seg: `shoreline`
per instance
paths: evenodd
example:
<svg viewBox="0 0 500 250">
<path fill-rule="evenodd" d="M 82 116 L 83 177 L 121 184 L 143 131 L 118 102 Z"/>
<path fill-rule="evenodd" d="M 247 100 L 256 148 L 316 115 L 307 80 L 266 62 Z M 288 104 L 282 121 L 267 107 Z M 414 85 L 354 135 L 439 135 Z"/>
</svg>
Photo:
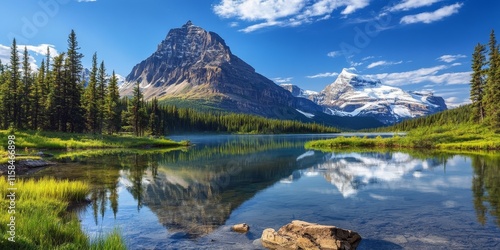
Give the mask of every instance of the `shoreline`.
<svg viewBox="0 0 500 250">
<path fill-rule="evenodd" d="M 28 159 L 24 160 L 18 161 L 15 164 L 16 169 L 15 170 L 15 174 L 18 176 L 24 176 L 28 175 L 33 174 L 51 166 L 57 165 L 58 163 L 41 159 L 34 160 Z M 7 176 L 9 164 L 0 164 L 0 176 Z"/>
</svg>

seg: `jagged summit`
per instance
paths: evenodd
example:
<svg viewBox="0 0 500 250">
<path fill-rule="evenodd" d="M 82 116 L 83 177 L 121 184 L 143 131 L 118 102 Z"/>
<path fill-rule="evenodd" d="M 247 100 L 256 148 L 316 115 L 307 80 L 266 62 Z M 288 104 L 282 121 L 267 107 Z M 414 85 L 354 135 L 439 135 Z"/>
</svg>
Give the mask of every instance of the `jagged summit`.
<svg viewBox="0 0 500 250">
<path fill-rule="evenodd" d="M 182 26 L 183 28 L 187 27 L 194 26 L 194 25 L 191 20 L 189 20 L 186 22 L 187 23 Z"/>
<path fill-rule="evenodd" d="M 220 70 L 215 70 L 225 64 L 238 64 L 250 72 L 254 69 L 233 55 L 223 39 L 215 33 L 207 31 L 200 27 L 195 26 L 190 20 L 180 28 L 176 28 L 169 31 L 165 39 L 158 45 L 157 49 L 151 56 L 134 67 L 126 79 L 129 84 L 123 87 L 129 87 L 138 81 L 141 87 L 146 88 L 145 93 L 146 97 L 150 97 L 155 96 L 160 97 L 165 95 L 183 93 L 188 89 L 179 89 L 178 85 L 184 83 L 193 86 L 198 86 L 207 83 L 205 78 L 199 78 L 203 74 L 209 74 L 211 78 L 220 76 Z M 127 94 L 126 88 L 124 88 L 123 93 Z M 161 92 L 158 88 L 162 88 Z"/>
</svg>

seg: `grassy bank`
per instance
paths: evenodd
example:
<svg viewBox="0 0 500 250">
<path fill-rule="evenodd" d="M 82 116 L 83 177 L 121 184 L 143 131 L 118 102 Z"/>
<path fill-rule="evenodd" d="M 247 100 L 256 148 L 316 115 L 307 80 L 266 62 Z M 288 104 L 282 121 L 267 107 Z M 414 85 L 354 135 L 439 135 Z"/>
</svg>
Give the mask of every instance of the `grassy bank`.
<svg viewBox="0 0 500 250">
<path fill-rule="evenodd" d="M 375 148 L 398 149 L 427 149 L 450 150 L 500 150 L 500 135 L 493 132 L 485 126 L 474 124 L 461 124 L 459 125 L 445 125 L 437 127 L 412 129 L 406 136 L 397 136 L 385 138 L 379 137 L 374 138 L 348 137 L 341 137 L 325 140 L 311 141 L 306 143 L 305 148 L 312 149 L 328 150 L 346 148 Z"/>
<path fill-rule="evenodd" d="M 55 149 L 79 149 L 102 148 L 129 148 L 152 147 L 175 147 L 184 145 L 188 142 L 177 142 L 163 138 L 137 137 L 129 135 L 105 135 L 79 134 L 56 132 L 26 131 L 16 131 L 15 134 L 16 137 L 15 142 L 18 149 L 32 148 Z M 11 134 L 8 130 L 0 130 L 0 145 L 6 147 L 7 143 L 7 136 Z"/>
<path fill-rule="evenodd" d="M 15 213 L 10 214 L 5 210 L 0 216 L 0 231 L 3 232 L 0 238 L 0 249 L 125 249 L 125 245 L 119 233 L 115 232 L 103 238 L 92 241 L 85 235 L 81 229 L 77 215 L 68 211 L 68 206 L 72 203 L 83 202 L 89 191 L 89 186 L 83 182 L 73 181 L 58 181 L 46 178 L 37 181 L 33 180 L 25 180 L 17 179 L 15 185 Z M 8 188 L 11 187 L 5 178 L 0 178 L 0 184 L 1 206 L 6 209 L 13 204 L 8 196 L 9 194 Z M 15 243 L 8 240 L 10 236 L 7 232 L 11 229 L 7 224 L 11 223 L 11 215 L 15 216 Z M 110 247 L 102 248 L 109 245 Z"/>
<path fill-rule="evenodd" d="M 56 132 L 34 131 L 17 131 L 13 134 L 15 135 L 16 157 L 17 161 L 25 159 L 37 159 L 37 156 L 27 156 L 37 150 L 56 150 L 79 149 L 101 149 L 124 148 L 169 148 L 186 146 L 190 143 L 186 141 L 178 142 L 163 138 L 141 137 L 137 137 L 130 135 L 104 135 L 80 134 Z M 7 162 L 7 155 L 8 137 L 12 132 L 5 130 L 0 130 L 0 164 Z"/>
</svg>

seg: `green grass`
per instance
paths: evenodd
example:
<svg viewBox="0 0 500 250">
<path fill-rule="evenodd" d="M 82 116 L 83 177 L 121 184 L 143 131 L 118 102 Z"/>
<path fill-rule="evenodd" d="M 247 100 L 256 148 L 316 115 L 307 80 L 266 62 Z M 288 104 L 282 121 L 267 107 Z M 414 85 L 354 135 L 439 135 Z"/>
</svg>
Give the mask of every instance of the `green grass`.
<svg viewBox="0 0 500 250">
<path fill-rule="evenodd" d="M 103 238 L 98 239 L 92 242 L 84 233 L 81 229 L 77 214 L 67 211 L 69 203 L 79 202 L 83 201 L 89 192 L 89 186 L 85 183 L 77 181 L 57 181 L 53 179 L 45 178 L 38 180 L 26 180 L 18 179 L 15 184 L 16 190 L 15 222 L 16 232 L 15 242 L 9 241 L 7 232 L 11 214 L 5 211 L 0 215 L 0 231 L 3 233 L 0 239 L 0 249 L 125 249 L 124 243 L 119 233 L 115 232 Z M 0 194 L 2 198 L 0 203 L 3 208 L 8 208 L 10 201 L 7 196 L 9 193 L 7 188 L 11 187 L 5 178 L 0 178 Z M 110 248 L 102 248 L 102 246 L 108 247 Z"/>
<path fill-rule="evenodd" d="M 176 142 L 168 139 L 147 137 L 137 137 L 129 135 L 103 135 L 81 134 L 54 132 L 26 131 L 16 131 L 15 134 L 16 137 L 15 142 L 18 149 L 32 148 L 55 149 L 79 149 L 102 148 L 128 148 L 151 147 L 174 147 L 186 145 L 188 142 Z M 6 130 L 0 130 L 0 145 L 7 145 L 7 137 L 10 133 Z"/>
<path fill-rule="evenodd" d="M 137 137 L 130 135 L 104 135 L 82 134 L 55 132 L 27 131 L 15 131 L 15 139 L 16 153 L 21 155 L 16 156 L 16 160 L 29 159 L 37 159 L 40 157 L 27 155 L 38 150 L 57 150 L 80 149 L 98 149 L 121 148 L 169 148 L 186 146 L 190 143 L 186 141 L 176 142 L 168 139 L 148 137 Z M 8 155 L 6 149 L 8 141 L 8 137 L 12 133 L 6 130 L 0 130 L 0 164 L 8 162 Z"/>
<path fill-rule="evenodd" d="M 341 137 L 325 140 L 311 141 L 306 143 L 305 147 L 311 149 L 329 150 L 347 148 L 375 148 L 398 149 L 427 149 L 450 150 L 500 150 L 500 135 L 493 132 L 488 127 L 480 125 L 467 123 L 458 125 L 446 125 L 427 128 L 419 128 L 411 130 L 406 136 L 397 136 L 386 138 L 379 137 L 373 138 L 347 137 Z"/>
</svg>

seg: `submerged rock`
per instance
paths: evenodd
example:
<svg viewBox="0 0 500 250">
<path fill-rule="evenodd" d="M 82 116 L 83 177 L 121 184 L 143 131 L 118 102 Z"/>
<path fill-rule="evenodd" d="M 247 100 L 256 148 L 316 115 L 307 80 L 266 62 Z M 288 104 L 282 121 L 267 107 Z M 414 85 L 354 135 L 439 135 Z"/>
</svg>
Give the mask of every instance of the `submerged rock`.
<svg viewBox="0 0 500 250">
<path fill-rule="evenodd" d="M 356 249 L 361 240 L 361 236 L 356 232 L 339 228 L 334 226 L 322 225 L 296 220 L 282 227 L 276 232 L 273 228 L 264 229 L 261 239 L 263 246 L 269 249 L 311 249 L 352 250 Z"/>
<path fill-rule="evenodd" d="M 250 229 L 249 225 L 245 224 L 247 223 L 241 223 L 243 224 L 238 224 L 234 225 L 231 229 L 236 232 L 243 233 L 245 233 L 249 231 Z"/>
</svg>

